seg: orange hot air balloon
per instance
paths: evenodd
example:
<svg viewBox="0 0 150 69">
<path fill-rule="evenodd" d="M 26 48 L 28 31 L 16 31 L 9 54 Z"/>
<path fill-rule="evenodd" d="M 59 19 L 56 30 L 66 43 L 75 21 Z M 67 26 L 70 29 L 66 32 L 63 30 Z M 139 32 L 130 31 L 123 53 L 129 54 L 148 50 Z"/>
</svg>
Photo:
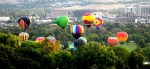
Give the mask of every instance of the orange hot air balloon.
<svg viewBox="0 0 150 69">
<path fill-rule="evenodd" d="M 20 36 L 21 41 L 25 41 L 29 38 L 29 34 L 26 32 L 22 32 L 19 34 L 19 38 Z"/>
<path fill-rule="evenodd" d="M 45 38 L 43 37 L 37 37 L 35 41 L 36 42 L 41 42 L 45 40 Z"/>
<path fill-rule="evenodd" d="M 118 43 L 118 39 L 115 37 L 109 37 L 107 40 L 108 46 L 116 46 Z"/>
<path fill-rule="evenodd" d="M 120 40 L 118 41 L 122 43 L 125 42 L 128 38 L 128 34 L 125 32 L 118 32 L 117 35 L 117 39 Z"/>
</svg>

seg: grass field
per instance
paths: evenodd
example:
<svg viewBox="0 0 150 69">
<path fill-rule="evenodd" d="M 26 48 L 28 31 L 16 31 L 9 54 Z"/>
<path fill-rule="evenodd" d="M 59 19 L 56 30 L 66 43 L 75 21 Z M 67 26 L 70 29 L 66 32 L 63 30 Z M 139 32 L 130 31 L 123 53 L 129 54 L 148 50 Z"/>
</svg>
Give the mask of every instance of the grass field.
<svg viewBox="0 0 150 69">
<path fill-rule="evenodd" d="M 137 47 L 138 46 L 134 43 L 127 43 L 129 44 L 125 43 L 124 44 L 120 45 L 122 44 L 118 45 L 121 46 L 125 48 L 129 51 L 131 52 L 132 51 L 136 49 Z"/>
</svg>

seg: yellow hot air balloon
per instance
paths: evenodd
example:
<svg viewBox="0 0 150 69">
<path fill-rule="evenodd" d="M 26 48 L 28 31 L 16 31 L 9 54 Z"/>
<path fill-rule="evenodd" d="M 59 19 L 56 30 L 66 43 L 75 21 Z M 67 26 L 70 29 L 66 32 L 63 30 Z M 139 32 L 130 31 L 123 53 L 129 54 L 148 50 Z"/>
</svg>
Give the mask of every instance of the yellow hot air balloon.
<svg viewBox="0 0 150 69">
<path fill-rule="evenodd" d="M 95 16 L 93 14 L 89 13 L 85 13 L 82 18 L 82 20 L 87 27 L 90 28 L 90 27 L 94 21 L 95 20 Z"/>
<path fill-rule="evenodd" d="M 19 35 L 19 36 L 21 40 L 21 41 L 25 41 L 28 40 L 29 36 L 30 35 L 26 32 L 21 32 Z"/>
</svg>

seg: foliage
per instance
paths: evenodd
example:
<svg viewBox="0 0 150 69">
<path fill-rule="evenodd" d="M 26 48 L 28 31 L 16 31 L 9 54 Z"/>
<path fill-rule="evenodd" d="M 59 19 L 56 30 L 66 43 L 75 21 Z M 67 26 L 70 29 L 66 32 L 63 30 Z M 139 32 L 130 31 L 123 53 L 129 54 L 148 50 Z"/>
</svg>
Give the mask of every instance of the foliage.
<svg viewBox="0 0 150 69">
<path fill-rule="evenodd" d="M 94 27 L 90 27 L 92 28 L 90 29 L 85 28 L 86 31 L 84 35 L 88 40 L 88 41 L 92 41 L 94 42 L 89 42 L 87 43 L 83 46 L 74 51 L 69 51 L 64 49 L 60 50 L 60 45 L 64 45 L 66 48 L 70 41 L 70 43 L 72 43 L 74 39 L 72 36 L 69 32 L 69 27 L 67 27 L 63 30 L 57 26 L 53 26 L 46 24 L 36 25 L 38 24 L 32 24 L 27 30 L 27 31 L 30 35 L 29 41 L 24 42 L 20 42 L 20 41 L 19 37 L 15 36 L 20 33 L 19 31 L 20 27 L 10 27 L 6 29 L 1 29 L 0 31 L 6 33 L 0 33 L 0 68 L 4 69 L 8 68 L 27 69 L 31 69 L 35 68 L 40 69 L 47 69 L 52 68 L 57 69 L 55 68 L 66 69 L 76 69 L 83 68 L 90 69 L 94 68 L 101 69 L 136 69 L 140 68 L 140 69 L 144 68 L 143 63 L 145 60 L 145 56 L 147 61 L 150 60 L 149 55 L 149 45 L 150 41 L 149 38 L 150 30 L 149 32 L 150 25 L 142 24 L 133 24 L 135 25 L 129 24 L 121 24 L 105 23 L 103 27 L 98 30 L 94 29 Z M 129 35 L 128 43 L 123 44 L 123 47 L 109 47 L 105 46 L 108 37 L 111 36 L 115 36 L 115 35 L 117 31 L 126 31 Z M 46 37 L 48 36 L 51 35 L 55 37 L 57 41 L 54 43 L 49 42 L 49 40 L 47 39 L 41 43 L 37 43 L 31 40 L 35 40 L 35 38 L 41 36 Z M 140 49 L 139 50 L 131 51 L 136 48 L 136 44 L 138 45 Z M 130 49 L 128 48 L 133 48 L 129 51 L 125 49 Z M 9 32 L 13 34 L 4 34 Z M 11 35 L 14 34 L 16 35 Z M 141 50 L 142 47 L 142 52 Z"/>
<path fill-rule="evenodd" d="M 128 69 L 128 64 L 127 63 L 129 62 L 127 62 L 129 54 L 129 52 L 124 48 L 119 46 L 117 47 L 110 47 L 110 49 L 112 49 L 115 53 L 115 57 L 116 55 L 118 59 L 117 60 L 115 65 L 116 69 Z"/>
<path fill-rule="evenodd" d="M 150 43 L 148 46 L 142 49 L 142 50 L 144 54 L 147 59 L 147 61 L 150 61 Z"/>
<path fill-rule="evenodd" d="M 78 69 L 86 68 L 87 69 L 93 66 L 94 65 L 95 65 L 99 68 L 97 69 L 104 69 L 113 68 L 117 59 L 117 57 L 116 57 L 114 52 L 112 51 L 114 50 L 110 50 L 106 47 L 101 45 L 101 44 L 95 42 L 91 42 L 87 44 L 83 47 L 78 49 L 77 48 L 77 52 L 76 50 L 73 54 L 75 61 L 74 59 L 75 67 Z"/>
<path fill-rule="evenodd" d="M 143 63 L 145 60 L 145 58 L 141 51 L 142 50 L 137 49 L 137 50 L 131 52 L 129 58 L 128 57 L 128 62 L 130 69 L 141 69 L 143 67 Z"/>
<path fill-rule="evenodd" d="M 4 44 L 4 46 L 8 46 L 17 47 L 19 46 L 19 40 L 20 42 L 19 37 L 16 36 L 11 34 L 0 33 L 0 44 Z"/>
</svg>

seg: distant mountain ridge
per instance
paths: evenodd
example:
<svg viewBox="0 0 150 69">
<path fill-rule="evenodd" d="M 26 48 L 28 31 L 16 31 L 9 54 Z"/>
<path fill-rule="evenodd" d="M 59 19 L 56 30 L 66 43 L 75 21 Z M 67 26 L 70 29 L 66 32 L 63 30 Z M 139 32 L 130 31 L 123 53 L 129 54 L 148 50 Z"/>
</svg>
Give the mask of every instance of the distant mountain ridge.
<svg viewBox="0 0 150 69">
<path fill-rule="evenodd" d="M 80 6 L 95 5 L 99 5 L 104 3 L 104 4 L 108 3 L 106 4 L 112 4 L 120 2 L 121 3 L 128 3 L 130 1 L 138 1 L 136 0 L 0 0 L 0 9 L 32 9 L 36 8 L 49 9 L 53 9 L 60 8 L 64 7 L 63 8 L 76 6 Z"/>
<path fill-rule="evenodd" d="M 69 1 L 67 0 L 0 0 L 0 3 L 11 3 L 24 2 L 29 2 L 42 1 L 55 1 L 53 2 L 58 1 L 56 2 L 61 1 L 63 2 L 64 1 Z M 68 0 L 71 1 L 85 1 L 98 2 L 111 2 L 124 1 L 134 1 L 132 0 Z"/>
</svg>

